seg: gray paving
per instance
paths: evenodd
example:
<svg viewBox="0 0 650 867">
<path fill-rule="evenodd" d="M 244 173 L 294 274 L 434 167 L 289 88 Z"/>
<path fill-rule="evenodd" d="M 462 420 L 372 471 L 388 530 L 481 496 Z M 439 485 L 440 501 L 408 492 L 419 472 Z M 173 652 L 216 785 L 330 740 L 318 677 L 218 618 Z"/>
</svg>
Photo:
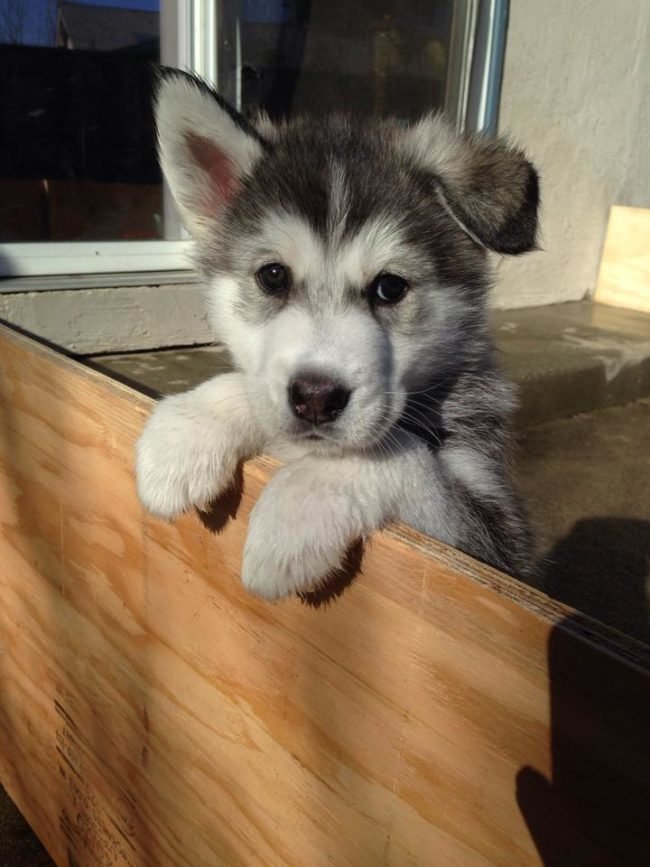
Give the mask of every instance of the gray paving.
<svg viewBox="0 0 650 867">
<path fill-rule="evenodd" d="M 644 399 L 622 407 L 609 408 L 541 424 L 520 432 L 516 475 L 536 526 L 542 562 L 537 586 L 551 596 L 650 645 L 650 399 Z"/>
<path fill-rule="evenodd" d="M 182 349 L 169 349 L 150 352 L 128 353 L 99 356 L 91 356 L 87 359 L 96 367 L 119 378 L 128 383 L 156 394 L 170 395 L 184 391 L 216 375 L 232 370 L 228 354 L 223 348 L 202 346 Z"/>
<path fill-rule="evenodd" d="M 504 369 L 520 387 L 521 406 L 517 422 L 521 427 L 609 406 L 623 405 L 650 394 L 650 315 L 588 302 L 578 302 L 523 310 L 500 312 L 493 317 L 494 333 Z"/>
</svg>

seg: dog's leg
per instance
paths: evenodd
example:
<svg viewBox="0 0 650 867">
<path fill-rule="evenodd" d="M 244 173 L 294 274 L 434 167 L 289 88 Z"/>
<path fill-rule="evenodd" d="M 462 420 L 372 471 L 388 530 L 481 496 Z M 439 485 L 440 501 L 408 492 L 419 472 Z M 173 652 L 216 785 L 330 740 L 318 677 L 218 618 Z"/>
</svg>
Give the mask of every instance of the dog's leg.
<svg viewBox="0 0 650 867">
<path fill-rule="evenodd" d="M 228 488 L 233 479 L 239 461 L 260 451 L 264 442 L 263 436 L 251 413 L 243 376 L 233 373 L 219 376 L 188 392 L 163 399 L 155 408 L 137 444 L 136 457 L 137 488 L 141 502 L 153 514 L 166 519 L 172 519 L 193 507 L 204 508 Z"/>
<path fill-rule="evenodd" d="M 243 563 L 242 580 L 248 590 L 269 599 L 277 599 L 292 593 L 314 589 L 339 568 L 350 546 L 393 520 L 402 520 L 450 544 L 456 543 L 458 517 L 437 457 L 416 437 L 400 431 L 391 446 L 383 445 L 374 452 L 336 457 L 309 455 L 282 469 L 267 486 L 251 513 Z"/>
</svg>

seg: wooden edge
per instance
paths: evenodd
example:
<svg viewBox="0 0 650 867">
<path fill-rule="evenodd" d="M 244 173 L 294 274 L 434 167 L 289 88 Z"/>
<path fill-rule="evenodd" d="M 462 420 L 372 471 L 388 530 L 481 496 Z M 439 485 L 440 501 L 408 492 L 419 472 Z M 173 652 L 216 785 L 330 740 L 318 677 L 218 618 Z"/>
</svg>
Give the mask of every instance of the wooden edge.
<svg viewBox="0 0 650 867">
<path fill-rule="evenodd" d="M 607 653 L 623 659 L 640 670 L 650 672 L 650 647 L 634 638 L 575 609 L 546 595 L 542 591 L 475 559 L 404 524 L 395 524 L 382 532 L 389 537 L 421 552 L 444 568 L 459 572 L 475 583 L 524 608 L 553 626 L 557 627 Z"/>
<path fill-rule="evenodd" d="M 539 590 L 491 567 L 458 550 L 403 524 L 393 524 L 381 532 L 395 542 L 420 552 L 435 564 L 456 574 L 461 573 L 463 578 L 491 591 L 531 612 L 553 626 L 558 627 L 605 652 L 624 659 L 630 664 L 644 671 L 650 671 L 650 647 L 548 596 Z M 52 364 L 91 381 L 148 413 L 155 399 L 133 386 L 119 380 L 33 335 L 28 335 L 13 325 L 0 321 L 0 341 L 7 341 L 48 360 Z M 255 476 L 258 481 L 266 483 L 281 464 L 265 454 L 249 460 L 244 467 L 244 477 Z"/>
</svg>

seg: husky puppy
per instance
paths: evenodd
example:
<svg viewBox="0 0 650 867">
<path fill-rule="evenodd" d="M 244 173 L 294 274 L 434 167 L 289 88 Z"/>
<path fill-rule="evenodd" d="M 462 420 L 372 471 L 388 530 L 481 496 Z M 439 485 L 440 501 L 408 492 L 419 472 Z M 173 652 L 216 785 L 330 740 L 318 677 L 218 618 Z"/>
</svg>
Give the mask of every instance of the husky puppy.
<svg viewBox="0 0 650 867">
<path fill-rule="evenodd" d="M 188 392 L 159 402 L 137 445 L 137 485 L 142 504 L 154 514 L 169 520 L 192 508 L 204 509 L 230 486 L 240 461 L 265 450 L 285 461 L 252 510 L 243 558 L 242 581 L 250 591 L 271 600 L 317 588 L 339 568 L 352 544 L 393 521 L 402 521 L 507 572 L 525 576 L 532 560 L 527 518 L 511 483 L 508 465 L 508 422 L 514 407 L 513 392 L 499 373 L 486 322 L 486 294 L 491 280 L 486 251 L 516 255 L 535 248 L 539 180 L 523 153 L 500 141 L 459 136 L 443 117 L 432 114 L 415 123 L 340 116 L 293 119 L 275 124 L 263 115 L 250 123 L 198 78 L 173 70 L 162 71 L 155 102 L 161 165 L 183 218 L 196 243 L 196 259 L 208 290 L 210 319 L 216 336 L 230 351 L 237 372 L 217 377 Z"/>
</svg>

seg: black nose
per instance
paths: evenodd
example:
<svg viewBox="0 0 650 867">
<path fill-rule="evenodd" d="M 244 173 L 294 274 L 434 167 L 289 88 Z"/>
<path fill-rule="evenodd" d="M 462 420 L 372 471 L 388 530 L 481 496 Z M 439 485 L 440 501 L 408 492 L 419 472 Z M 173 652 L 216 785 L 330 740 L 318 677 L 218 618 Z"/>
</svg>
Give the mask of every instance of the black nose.
<svg viewBox="0 0 650 867">
<path fill-rule="evenodd" d="M 339 382 L 317 374 L 302 374 L 293 379 L 288 388 L 289 403 L 295 415 L 299 418 L 317 425 L 334 420 L 344 409 L 350 399 L 350 391 Z"/>
</svg>

